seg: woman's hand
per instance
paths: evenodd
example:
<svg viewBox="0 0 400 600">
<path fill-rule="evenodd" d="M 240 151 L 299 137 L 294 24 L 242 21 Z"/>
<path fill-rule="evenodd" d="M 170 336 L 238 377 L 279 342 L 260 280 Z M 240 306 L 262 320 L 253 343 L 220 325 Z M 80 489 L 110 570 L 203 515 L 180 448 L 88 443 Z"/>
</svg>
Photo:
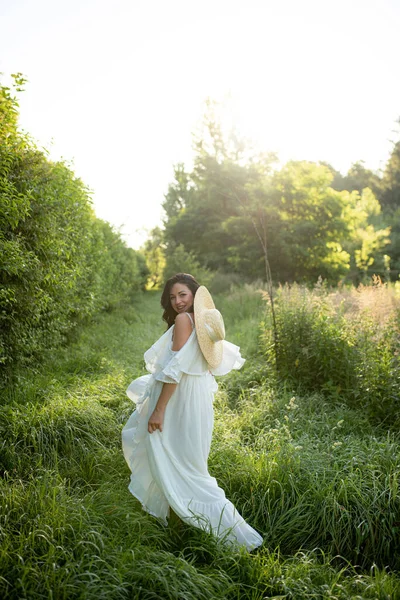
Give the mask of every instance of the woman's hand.
<svg viewBox="0 0 400 600">
<path fill-rule="evenodd" d="M 160 432 L 163 430 L 163 426 L 164 418 L 166 407 L 169 401 L 177 386 L 177 384 L 164 383 L 162 389 L 155 408 L 149 419 L 148 424 L 148 432 L 152 433 L 158 428 Z"/>
<path fill-rule="evenodd" d="M 155 430 L 159 429 L 161 433 L 163 426 L 165 410 L 156 407 L 153 412 L 149 419 L 148 424 L 148 431 L 151 435 Z"/>
</svg>

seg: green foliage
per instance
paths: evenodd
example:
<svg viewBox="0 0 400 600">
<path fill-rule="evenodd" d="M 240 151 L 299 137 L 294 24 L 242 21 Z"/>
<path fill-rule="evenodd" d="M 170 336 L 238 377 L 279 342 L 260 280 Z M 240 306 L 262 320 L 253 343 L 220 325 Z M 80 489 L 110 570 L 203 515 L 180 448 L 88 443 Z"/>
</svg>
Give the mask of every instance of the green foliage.
<svg viewBox="0 0 400 600">
<path fill-rule="evenodd" d="M 193 253 L 185 250 L 183 244 L 180 244 L 175 247 L 170 246 L 166 259 L 166 263 L 164 271 L 164 281 L 165 281 L 177 273 L 182 272 L 189 273 L 202 285 L 209 286 L 213 278 L 213 273 L 205 267 L 202 267 Z"/>
<path fill-rule="evenodd" d="M 349 224 L 348 231 L 348 238 L 344 245 L 351 257 L 350 268 L 351 278 L 354 282 L 371 272 L 381 276 L 385 276 L 387 269 L 385 262 L 385 248 L 390 242 L 389 236 L 391 232 L 390 227 L 384 227 L 381 215 L 381 206 L 370 189 L 366 187 L 361 194 L 354 192 L 350 194 L 342 192 L 348 196 L 344 213 Z"/>
<path fill-rule="evenodd" d="M 367 188 L 371 189 L 375 197 L 380 198 L 382 191 L 382 181 L 378 175 L 364 166 L 364 161 L 358 161 L 353 163 L 344 177 L 330 165 L 326 163 L 319 163 L 326 165 L 331 171 L 334 176 L 332 187 L 336 190 L 341 191 L 345 190 L 351 192 L 356 191 L 361 194 L 364 189 Z"/>
<path fill-rule="evenodd" d="M 163 232 L 158 226 L 150 232 L 150 236 L 146 241 L 142 249 L 146 262 L 147 267 L 149 271 L 149 276 L 147 284 L 149 290 L 153 288 L 158 289 L 162 283 L 165 266 L 165 248 Z"/>
<path fill-rule="evenodd" d="M 246 519 L 266 537 L 264 546 L 252 553 L 231 550 L 208 534 L 185 524 L 171 523 L 166 528 L 144 511 L 128 490 L 129 473 L 120 448 L 120 429 L 133 408 L 123 392 L 130 380 L 143 372 L 143 351 L 164 331 L 160 317 L 159 294 L 146 292 L 144 313 L 142 299 L 111 313 L 99 313 L 92 324 L 81 328 L 78 341 L 53 353 L 36 376 L 19 373 L 18 382 L 3 392 L 1 415 L 2 453 L 2 476 L 0 480 L 0 596 L 5 598 L 116 599 L 134 598 L 257 600 L 272 598 L 343 600 L 354 598 L 390 600 L 399 597 L 400 581 L 393 569 L 399 568 L 398 524 L 399 500 L 397 489 L 400 467 L 398 436 L 371 424 L 364 411 L 334 403 L 320 395 L 294 396 L 291 390 L 274 390 L 267 382 L 248 384 L 254 364 L 259 321 L 264 318 L 264 304 L 257 285 L 233 289 L 231 293 L 216 297 L 217 306 L 222 310 L 231 342 L 243 344 L 243 354 L 249 359 L 242 370 L 219 380 L 220 390 L 215 403 L 215 428 L 209 469 Z M 228 392 L 234 376 L 238 393 Z"/>
<path fill-rule="evenodd" d="M 319 276 L 329 279 L 331 285 L 343 280 L 357 283 L 375 274 L 383 278 L 394 277 L 396 273 L 389 261 L 397 260 L 397 250 L 389 247 L 391 231 L 388 213 L 382 214 L 379 199 L 383 197 L 383 185 L 378 175 L 365 168 L 362 162 L 354 163 L 345 177 L 326 164 L 303 161 L 290 161 L 280 169 L 271 172 L 276 158 L 273 154 L 256 153 L 237 134 L 228 136 L 223 130 L 212 104 L 208 103 L 202 130 L 196 139 L 193 170 L 189 173 L 182 164 L 177 165 L 163 205 L 166 214 L 164 236 L 167 254 L 181 244 L 202 265 L 215 271 L 238 274 L 252 279 L 265 277 L 264 251 L 255 230 L 255 225 L 267 241 L 268 258 L 274 282 L 301 282 L 316 281 Z"/>
<path fill-rule="evenodd" d="M 400 274 L 400 207 L 394 210 L 390 210 L 386 212 L 385 217 L 387 223 L 391 229 L 390 243 L 386 249 L 387 256 L 386 260 L 386 264 L 388 272 L 388 276 L 393 280 L 399 280 Z"/>
<path fill-rule="evenodd" d="M 386 277 L 395 281 L 399 279 L 400 273 L 400 222 L 399 218 L 400 208 L 400 140 L 398 139 L 393 145 L 391 154 L 386 164 L 381 181 L 381 188 L 378 197 L 383 208 L 383 218 L 387 226 L 391 228 L 390 244 L 386 249 L 387 256 L 386 261 L 387 272 Z M 397 138 L 399 138 L 399 130 L 400 118 L 397 122 Z"/>
<path fill-rule="evenodd" d="M 215 432 L 216 443 L 210 467 L 234 502 L 247 497 L 244 517 L 251 515 L 255 527 L 263 530 L 270 547 L 278 547 L 284 555 L 292 555 L 301 548 L 305 551 L 318 548 L 328 555 L 337 556 L 366 568 L 373 564 L 399 569 L 399 545 L 397 516 L 400 504 L 397 488 L 400 471 L 399 435 L 388 435 L 386 429 L 373 427 L 361 410 L 333 403 L 320 394 L 301 396 L 289 391 L 274 391 L 268 384 L 258 385 L 244 390 L 233 406 L 221 395 L 218 402 L 218 415 Z"/>
<path fill-rule="evenodd" d="M 274 177 L 273 185 L 275 201 L 281 220 L 281 234 L 285 251 L 286 264 L 282 263 L 280 281 L 316 279 L 320 275 L 334 281 L 348 270 L 349 255 L 343 250 L 342 244 L 347 234 L 347 225 L 343 217 L 344 202 L 342 195 L 331 188 L 332 176 L 325 167 L 303 161 L 287 163 Z"/>
<path fill-rule="evenodd" d="M 131 301 L 134 294 L 144 287 L 148 273 L 142 256 L 124 244 L 119 234 L 108 224 L 96 219 L 91 205 L 90 194 L 85 186 L 63 162 L 52 163 L 27 137 L 20 136 L 17 130 L 18 103 L 7 88 L 0 86 L 0 168 L 0 364 L 10 372 L 17 362 L 27 364 L 38 359 L 46 351 L 60 344 L 75 326 L 101 309 L 114 307 L 123 302 Z M 16 78 L 17 85 L 23 80 Z"/>
<path fill-rule="evenodd" d="M 125 303 L 131 302 L 139 292 L 144 290 L 149 272 L 144 255 L 126 246 L 119 233 L 115 231 L 109 223 L 96 219 L 95 230 L 97 249 L 91 271 L 98 286 L 98 295 L 102 309 L 112 310 Z"/>
<path fill-rule="evenodd" d="M 400 206 L 400 141 L 397 141 L 393 146 L 392 152 L 386 165 L 382 179 L 382 190 L 381 195 L 382 205 L 386 208 L 397 210 Z M 397 123 L 400 124 L 400 119 Z"/>
<path fill-rule="evenodd" d="M 186 172 L 185 168 L 183 163 L 178 163 L 174 168 L 174 181 L 168 185 L 168 189 L 163 206 L 164 210 L 169 221 L 173 221 L 180 213 L 190 201 L 191 196 L 193 193 L 192 183 L 190 179 L 190 174 Z"/>
<path fill-rule="evenodd" d="M 278 334 L 278 372 L 281 380 L 288 380 L 305 392 L 321 391 L 329 394 L 331 398 L 362 408 L 371 418 L 394 426 L 398 425 L 399 389 L 400 380 L 398 315 L 399 307 L 392 298 L 390 290 L 377 279 L 371 287 L 360 286 L 356 292 L 342 293 L 331 292 L 322 284 L 318 284 L 312 291 L 297 285 L 281 287 L 277 292 L 276 307 Z M 268 321 L 265 326 L 264 342 L 268 359 L 272 362 L 272 337 L 271 326 Z"/>
<path fill-rule="evenodd" d="M 221 271 L 216 271 L 213 276 L 213 278 L 209 285 L 210 290 L 212 294 L 220 294 L 225 293 L 227 294 L 234 289 L 242 285 L 247 279 L 243 276 L 239 274 Z"/>
<path fill-rule="evenodd" d="M 0 147 L 8 143 L 9 139 L 13 140 L 17 133 L 18 125 L 18 109 L 19 105 L 17 100 L 13 93 L 14 91 L 18 92 L 23 91 L 23 87 L 27 80 L 21 73 L 11 74 L 13 82 L 13 91 L 8 87 L 0 84 Z"/>
<path fill-rule="evenodd" d="M 245 143 L 237 135 L 225 136 L 215 114 L 215 107 L 210 101 L 207 105 L 207 113 L 201 130 L 195 139 L 195 153 L 193 170 L 190 174 L 179 164 L 174 173 L 174 181 L 170 186 L 163 207 L 166 213 L 165 226 L 165 238 L 167 249 L 182 244 L 188 252 L 192 252 L 201 265 L 213 270 L 234 271 L 230 262 L 228 249 L 238 243 L 224 225 L 225 220 L 240 214 L 240 205 L 235 196 L 237 189 L 241 196 L 246 183 L 256 182 L 270 172 L 276 157 L 271 154 L 250 153 Z"/>
</svg>

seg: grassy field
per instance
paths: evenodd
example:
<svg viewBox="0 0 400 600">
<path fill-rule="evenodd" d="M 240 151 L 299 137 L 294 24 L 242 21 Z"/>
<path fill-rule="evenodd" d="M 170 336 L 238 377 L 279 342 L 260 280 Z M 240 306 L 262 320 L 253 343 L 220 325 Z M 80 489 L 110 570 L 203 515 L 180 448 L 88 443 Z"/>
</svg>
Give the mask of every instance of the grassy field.
<svg viewBox="0 0 400 600">
<path fill-rule="evenodd" d="M 129 381 L 143 373 L 143 353 L 163 331 L 158 293 L 147 293 L 132 307 L 102 316 L 81 331 L 77 340 L 53 353 L 37 373 L 18 372 L 15 385 L 3 394 L 0 410 L 1 449 L 0 458 L 0 599 L 183 599 L 341 599 L 400 599 L 400 498 L 399 494 L 400 460 L 398 428 L 378 419 L 352 396 L 341 396 L 336 386 L 312 391 L 308 379 L 296 387 L 293 379 L 277 382 L 273 374 L 265 329 L 268 325 L 264 299 L 254 286 L 237 290 L 215 300 L 225 317 L 228 339 L 240 345 L 247 362 L 242 370 L 219 380 L 220 387 L 215 404 L 215 427 L 209 469 L 246 519 L 265 537 L 264 545 L 249 555 L 246 551 L 231 552 L 219 541 L 197 529 L 174 522 L 165 528 L 144 511 L 128 491 L 129 471 L 121 453 L 120 430 L 134 407 L 124 394 Z"/>
</svg>

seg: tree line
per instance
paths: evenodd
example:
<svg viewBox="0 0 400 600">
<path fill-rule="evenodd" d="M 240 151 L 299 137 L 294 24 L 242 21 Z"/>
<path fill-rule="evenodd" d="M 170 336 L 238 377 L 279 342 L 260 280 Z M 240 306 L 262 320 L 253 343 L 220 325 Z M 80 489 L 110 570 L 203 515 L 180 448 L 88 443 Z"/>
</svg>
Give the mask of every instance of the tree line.
<svg viewBox="0 0 400 600">
<path fill-rule="evenodd" d="M 28 364 L 64 340 L 77 325 L 102 310 L 110 310 L 132 299 L 146 284 L 157 285 L 176 271 L 190 271 L 204 283 L 254 280 L 265 276 L 265 258 L 258 234 L 265 238 L 273 282 L 311 282 L 321 276 L 332 283 L 347 281 L 356 283 L 375 274 L 386 280 L 397 280 L 400 270 L 400 142 L 396 143 L 382 175 L 370 171 L 360 162 L 354 164 L 344 177 L 326 162 L 290 161 L 278 170 L 275 154 L 255 152 L 236 134 L 225 136 L 209 102 L 202 130 L 195 139 L 193 168 L 187 169 L 184 164 L 177 164 L 163 203 L 165 214 L 164 227 L 154 229 L 141 252 L 128 248 L 117 231 L 94 214 L 89 190 L 64 162 L 52 162 L 28 135 L 18 131 L 18 94 L 26 81 L 21 74 L 15 74 L 13 89 L 0 84 L 0 366 L 4 372 L 21 363 Z"/>
<path fill-rule="evenodd" d="M 0 365 L 2 373 L 8 375 L 17 364 L 30 364 L 42 356 L 44 352 L 63 342 L 77 325 L 102 310 L 110 310 L 129 300 L 144 287 L 149 273 L 143 255 L 127 246 L 110 224 L 96 217 L 92 205 L 89 190 L 64 162 L 54 162 L 25 134 L 18 130 L 18 101 L 15 93 L 22 91 L 25 80 L 21 74 L 14 74 L 12 88 L 0 84 Z"/>
<path fill-rule="evenodd" d="M 195 140 L 193 168 L 189 170 L 181 163 L 174 166 L 174 174 L 163 203 L 165 215 L 163 228 L 154 228 L 144 248 L 154 283 L 171 274 L 179 263 L 182 267 L 186 264 L 207 278 L 214 272 L 222 276 L 229 274 L 242 281 L 265 277 L 264 255 L 257 230 L 267 242 L 268 258 L 274 282 L 315 282 L 320 276 L 333 284 L 344 282 L 359 283 L 375 274 L 386 280 L 397 280 L 400 272 L 400 141 L 395 143 L 384 172 L 380 175 L 366 168 L 362 161 L 353 164 L 345 176 L 326 162 L 290 161 L 278 169 L 276 154 L 255 152 L 237 134 L 225 135 L 209 102 L 202 130 Z"/>
</svg>

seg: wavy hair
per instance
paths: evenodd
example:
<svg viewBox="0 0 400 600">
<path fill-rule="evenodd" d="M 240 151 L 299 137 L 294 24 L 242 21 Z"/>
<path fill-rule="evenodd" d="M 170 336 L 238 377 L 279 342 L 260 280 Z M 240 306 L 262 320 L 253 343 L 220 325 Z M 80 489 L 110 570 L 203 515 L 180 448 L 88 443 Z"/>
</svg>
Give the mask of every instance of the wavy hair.
<svg viewBox="0 0 400 600">
<path fill-rule="evenodd" d="M 178 273 L 166 281 L 161 298 L 161 305 L 164 310 L 162 317 L 168 326 L 168 329 L 174 324 L 176 315 L 178 314 L 172 307 L 170 299 L 170 291 L 174 284 L 179 283 L 186 285 L 190 290 L 194 297 L 200 285 L 193 276 L 187 273 Z"/>
</svg>

